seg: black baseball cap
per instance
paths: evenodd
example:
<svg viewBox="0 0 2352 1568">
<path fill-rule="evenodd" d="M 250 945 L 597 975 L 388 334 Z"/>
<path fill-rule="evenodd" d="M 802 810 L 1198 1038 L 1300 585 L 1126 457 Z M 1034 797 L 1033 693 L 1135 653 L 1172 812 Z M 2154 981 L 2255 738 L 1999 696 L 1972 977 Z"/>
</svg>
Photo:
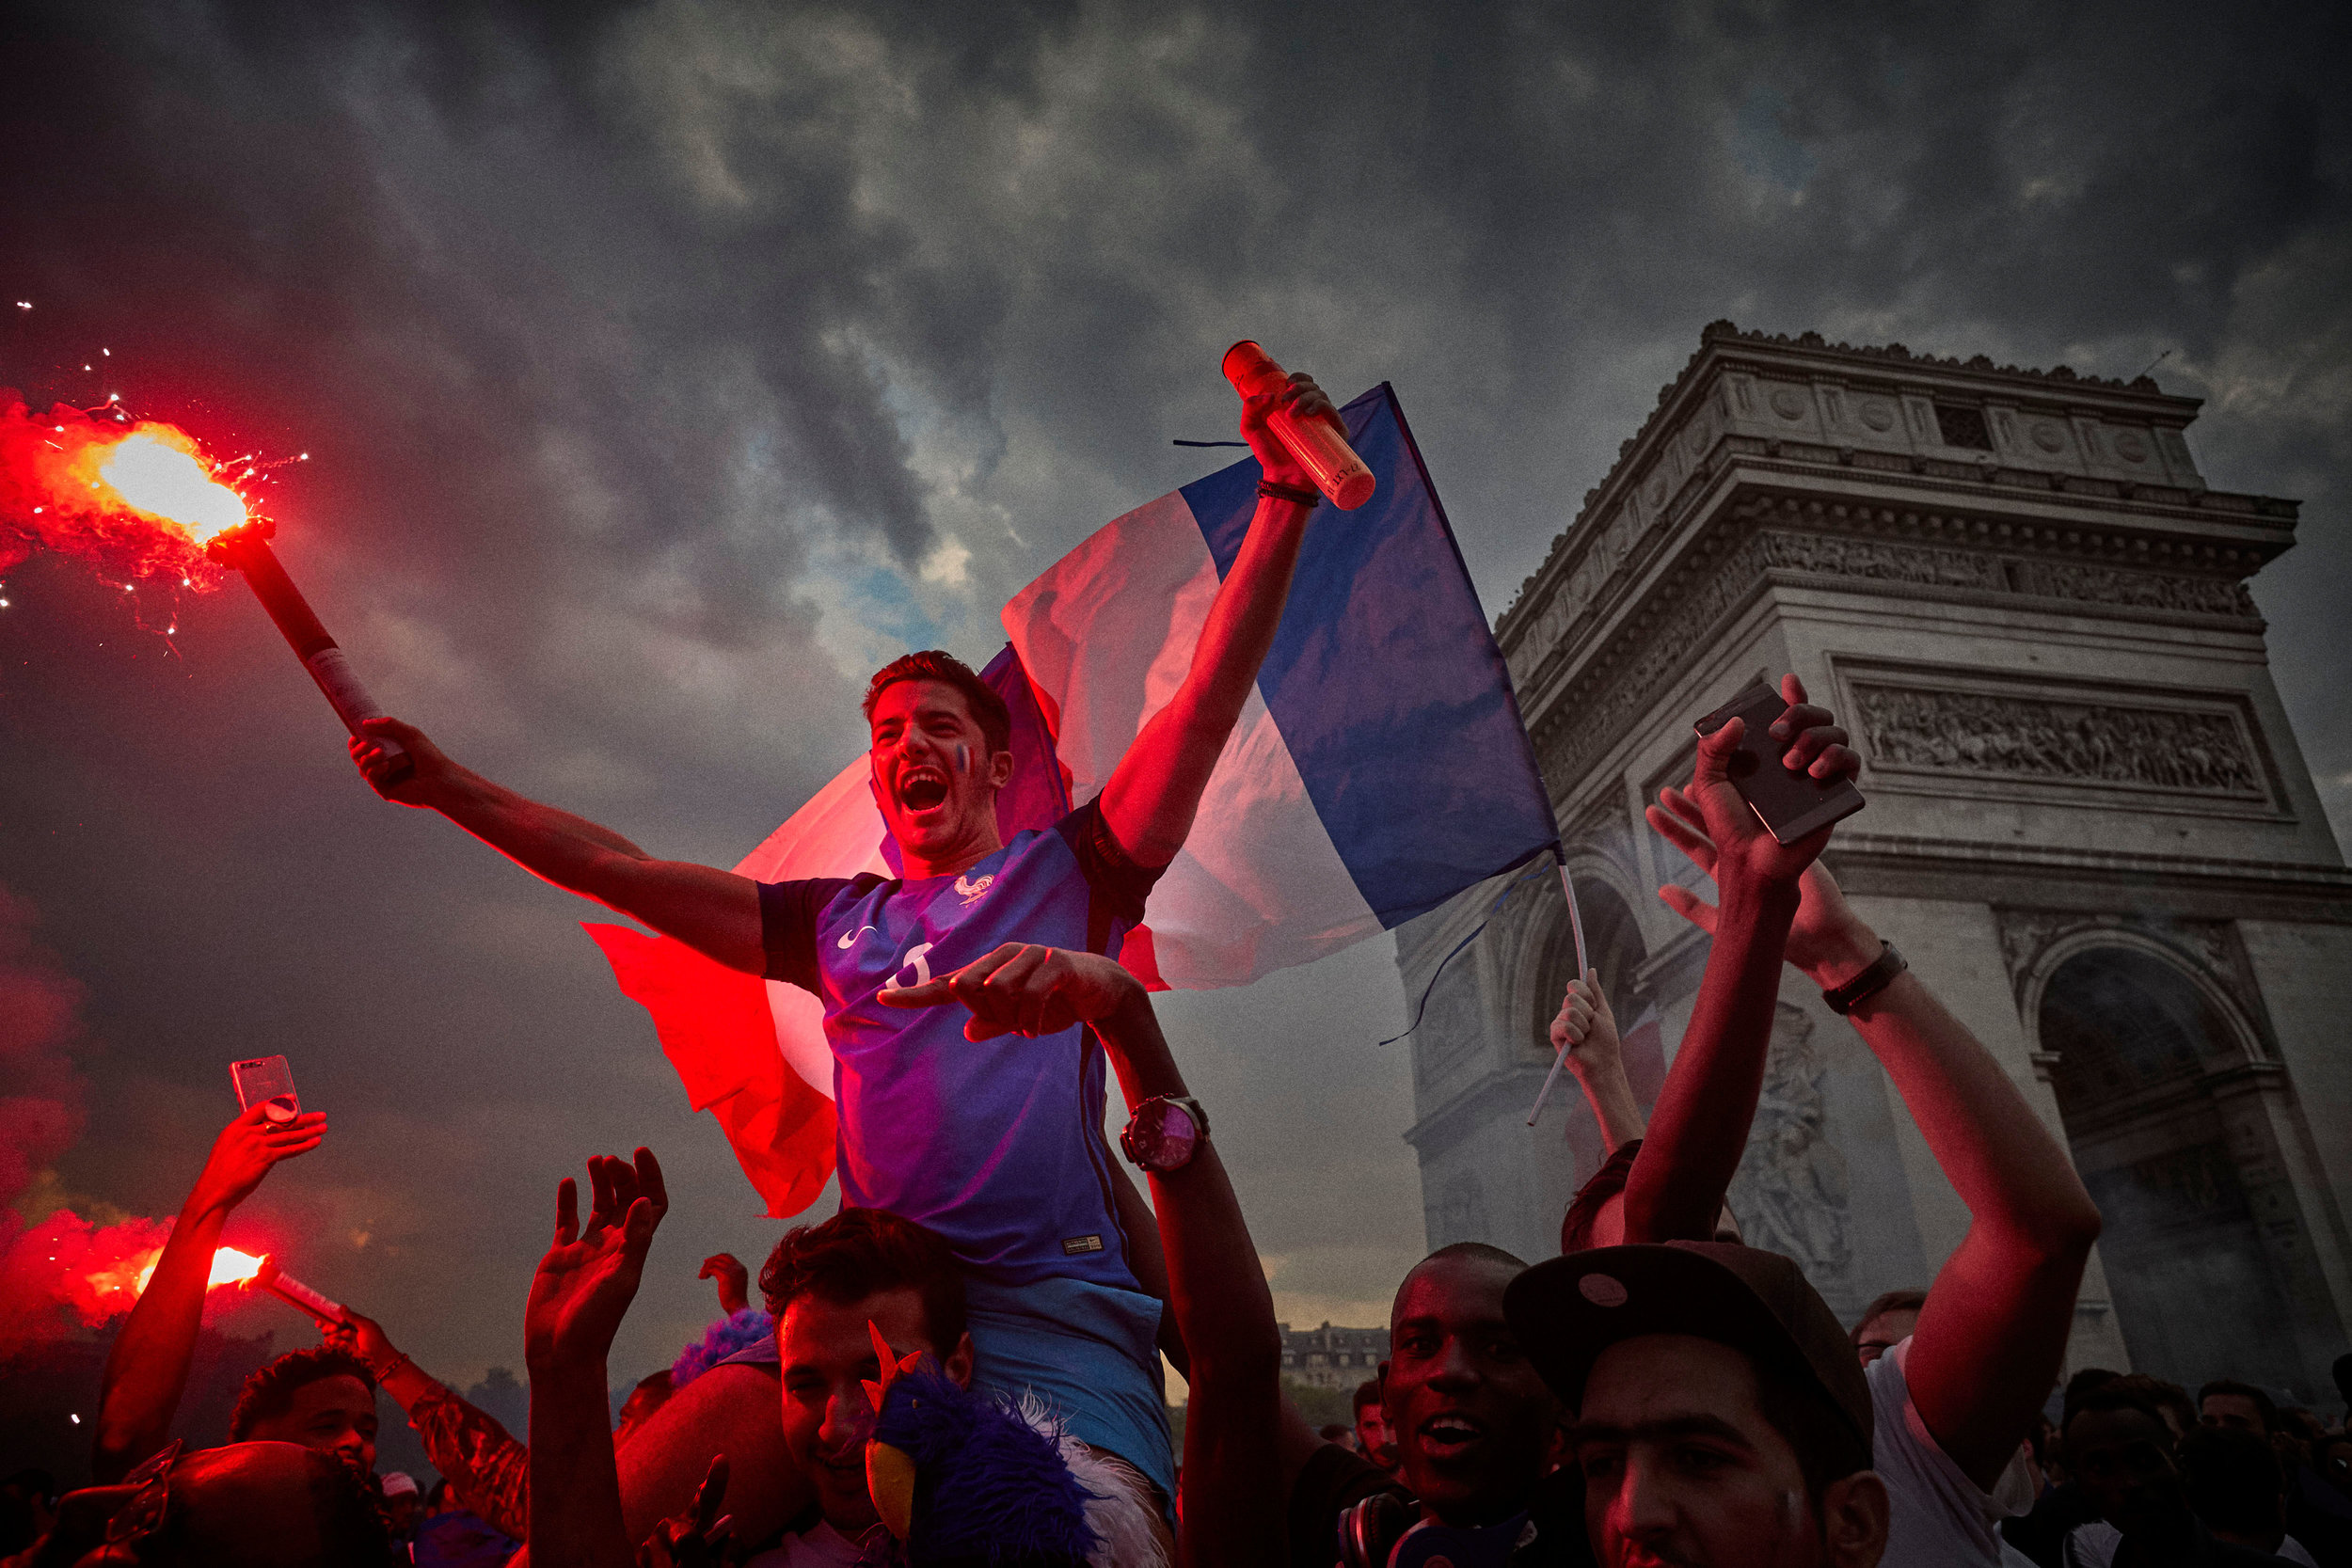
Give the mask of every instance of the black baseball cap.
<svg viewBox="0 0 2352 1568">
<path fill-rule="evenodd" d="M 1552 1391 L 1572 1410 L 1580 1405 L 1589 1370 L 1605 1349 L 1623 1340 L 1657 1334 L 1683 1334 L 1729 1345 L 1825 1397 L 1868 1449 L 1873 1435 L 1872 1402 L 1866 1376 L 1843 1327 L 1791 1259 L 1735 1243 L 1679 1242 L 1582 1250 L 1530 1267 L 1510 1283 L 1505 1293 L 1505 1315 L 1515 1336 Z"/>
</svg>

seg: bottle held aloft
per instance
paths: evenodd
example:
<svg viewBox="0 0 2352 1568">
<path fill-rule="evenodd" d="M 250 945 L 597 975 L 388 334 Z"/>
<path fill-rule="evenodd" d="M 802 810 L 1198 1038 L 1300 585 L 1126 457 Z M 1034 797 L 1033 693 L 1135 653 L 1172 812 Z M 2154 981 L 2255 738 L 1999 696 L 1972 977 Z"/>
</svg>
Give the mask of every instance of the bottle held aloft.
<svg viewBox="0 0 2352 1568">
<path fill-rule="evenodd" d="M 1300 419 L 1286 405 L 1269 414 L 1266 424 L 1309 474 L 1319 490 L 1339 508 L 1351 511 L 1364 504 L 1375 492 L 1376 482 L 1370 468 L 1354 451 L 1335 419 Z M 1244 399 L 1282 391 L 1289 387 L 1288 373 L 1254 341 L 1244 340 L 1230 347 L 1222 360 L 1222 372 Z"/>
</svg>

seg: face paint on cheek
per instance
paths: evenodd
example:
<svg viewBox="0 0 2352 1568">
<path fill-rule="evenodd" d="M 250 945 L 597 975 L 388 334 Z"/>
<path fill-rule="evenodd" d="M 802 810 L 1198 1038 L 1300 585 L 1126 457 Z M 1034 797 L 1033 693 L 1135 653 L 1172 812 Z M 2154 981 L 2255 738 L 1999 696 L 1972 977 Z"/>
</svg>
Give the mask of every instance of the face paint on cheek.
<svg viewBox="0 0 2352 1568">
<path fill-rule="evenodd" d="M 959 742 L 956 747 L 956 769 L 959 775 L 968 772 L 968 760 L 967 748 L 964 743 Z"/>
</svg>

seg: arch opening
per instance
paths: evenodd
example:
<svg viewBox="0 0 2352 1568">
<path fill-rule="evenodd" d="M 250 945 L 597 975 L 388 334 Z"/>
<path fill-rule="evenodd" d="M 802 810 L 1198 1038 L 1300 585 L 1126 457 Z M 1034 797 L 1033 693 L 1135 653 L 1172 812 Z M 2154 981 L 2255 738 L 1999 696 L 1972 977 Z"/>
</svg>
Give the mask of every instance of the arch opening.
<svg viewBox="0 0 2352 1568">
<path fill-rule="evenodd" d="M 2037 1022 L 2042 1050 L 2057 1056 L 2051 1079 L 2078 1168 L 2103 1217 L 2102 1249 L 2122 1335 L 2135 1368 L 2194 1386 L 2207 1378 L 2227 1374 L 2276 1387 L 2304 1382 L 2288 1291 L 2258 1218 L 2265 1194 L 2249 1189 L 2244 1156 L 2262 1130 L 2216 1095 L 2211 1073 L 2254 1055 L 2240 1031 L 2191 977 L 2159 957 L 2131 948 L 2101 945 L 2062 961 L 2043 989 Z"/>
</svg>

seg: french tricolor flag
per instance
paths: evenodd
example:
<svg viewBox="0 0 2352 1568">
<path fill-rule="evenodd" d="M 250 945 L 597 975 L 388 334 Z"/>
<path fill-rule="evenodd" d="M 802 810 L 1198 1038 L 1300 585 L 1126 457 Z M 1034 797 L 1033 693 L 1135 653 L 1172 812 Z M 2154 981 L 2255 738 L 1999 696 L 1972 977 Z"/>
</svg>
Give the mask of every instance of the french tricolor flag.
<svg viewBox="0 0 2352 1568">
<path fill-rule="evenodd" d="M 1283 618 L 1252 694 L 1210 781 L 1187 845 L 1159 882 L 1120 958 L 1156 990 L 1230 987 L 1322 957 L 1428 911 L 1468 887 L 1558 846 L 1557 829 L 1501 657 L 1394 393 L 1385 383 L 1341 410 L 1353 445 L 1379 481 L 1374 499 L 1352 513 L 1321 506 L 1311 522 Z M 1099 791 L 1136 734 L 1180 685 L 1223 574 L 1233 562 L 1258 501 L 1259 466 L 1250 458 L 1111 521 L 1014 597 L 1002 613 L 1010 644 L 982 673 L 1012 707 L 1017 771 L 997 803 L 1003 834 L 1046 826 Z M 646 1007 L 695 1107 L 713 1111 L 772 1216 L 796 1214 L 818 1196 L 834 1165 L 833 1063 L 813 995 L 727 970 L 672 941 L 614 925 L 589 925 L 625 992 Z M 759 880 L 895 873 L 862 755 L 735 868 Z"/>
</svg>

